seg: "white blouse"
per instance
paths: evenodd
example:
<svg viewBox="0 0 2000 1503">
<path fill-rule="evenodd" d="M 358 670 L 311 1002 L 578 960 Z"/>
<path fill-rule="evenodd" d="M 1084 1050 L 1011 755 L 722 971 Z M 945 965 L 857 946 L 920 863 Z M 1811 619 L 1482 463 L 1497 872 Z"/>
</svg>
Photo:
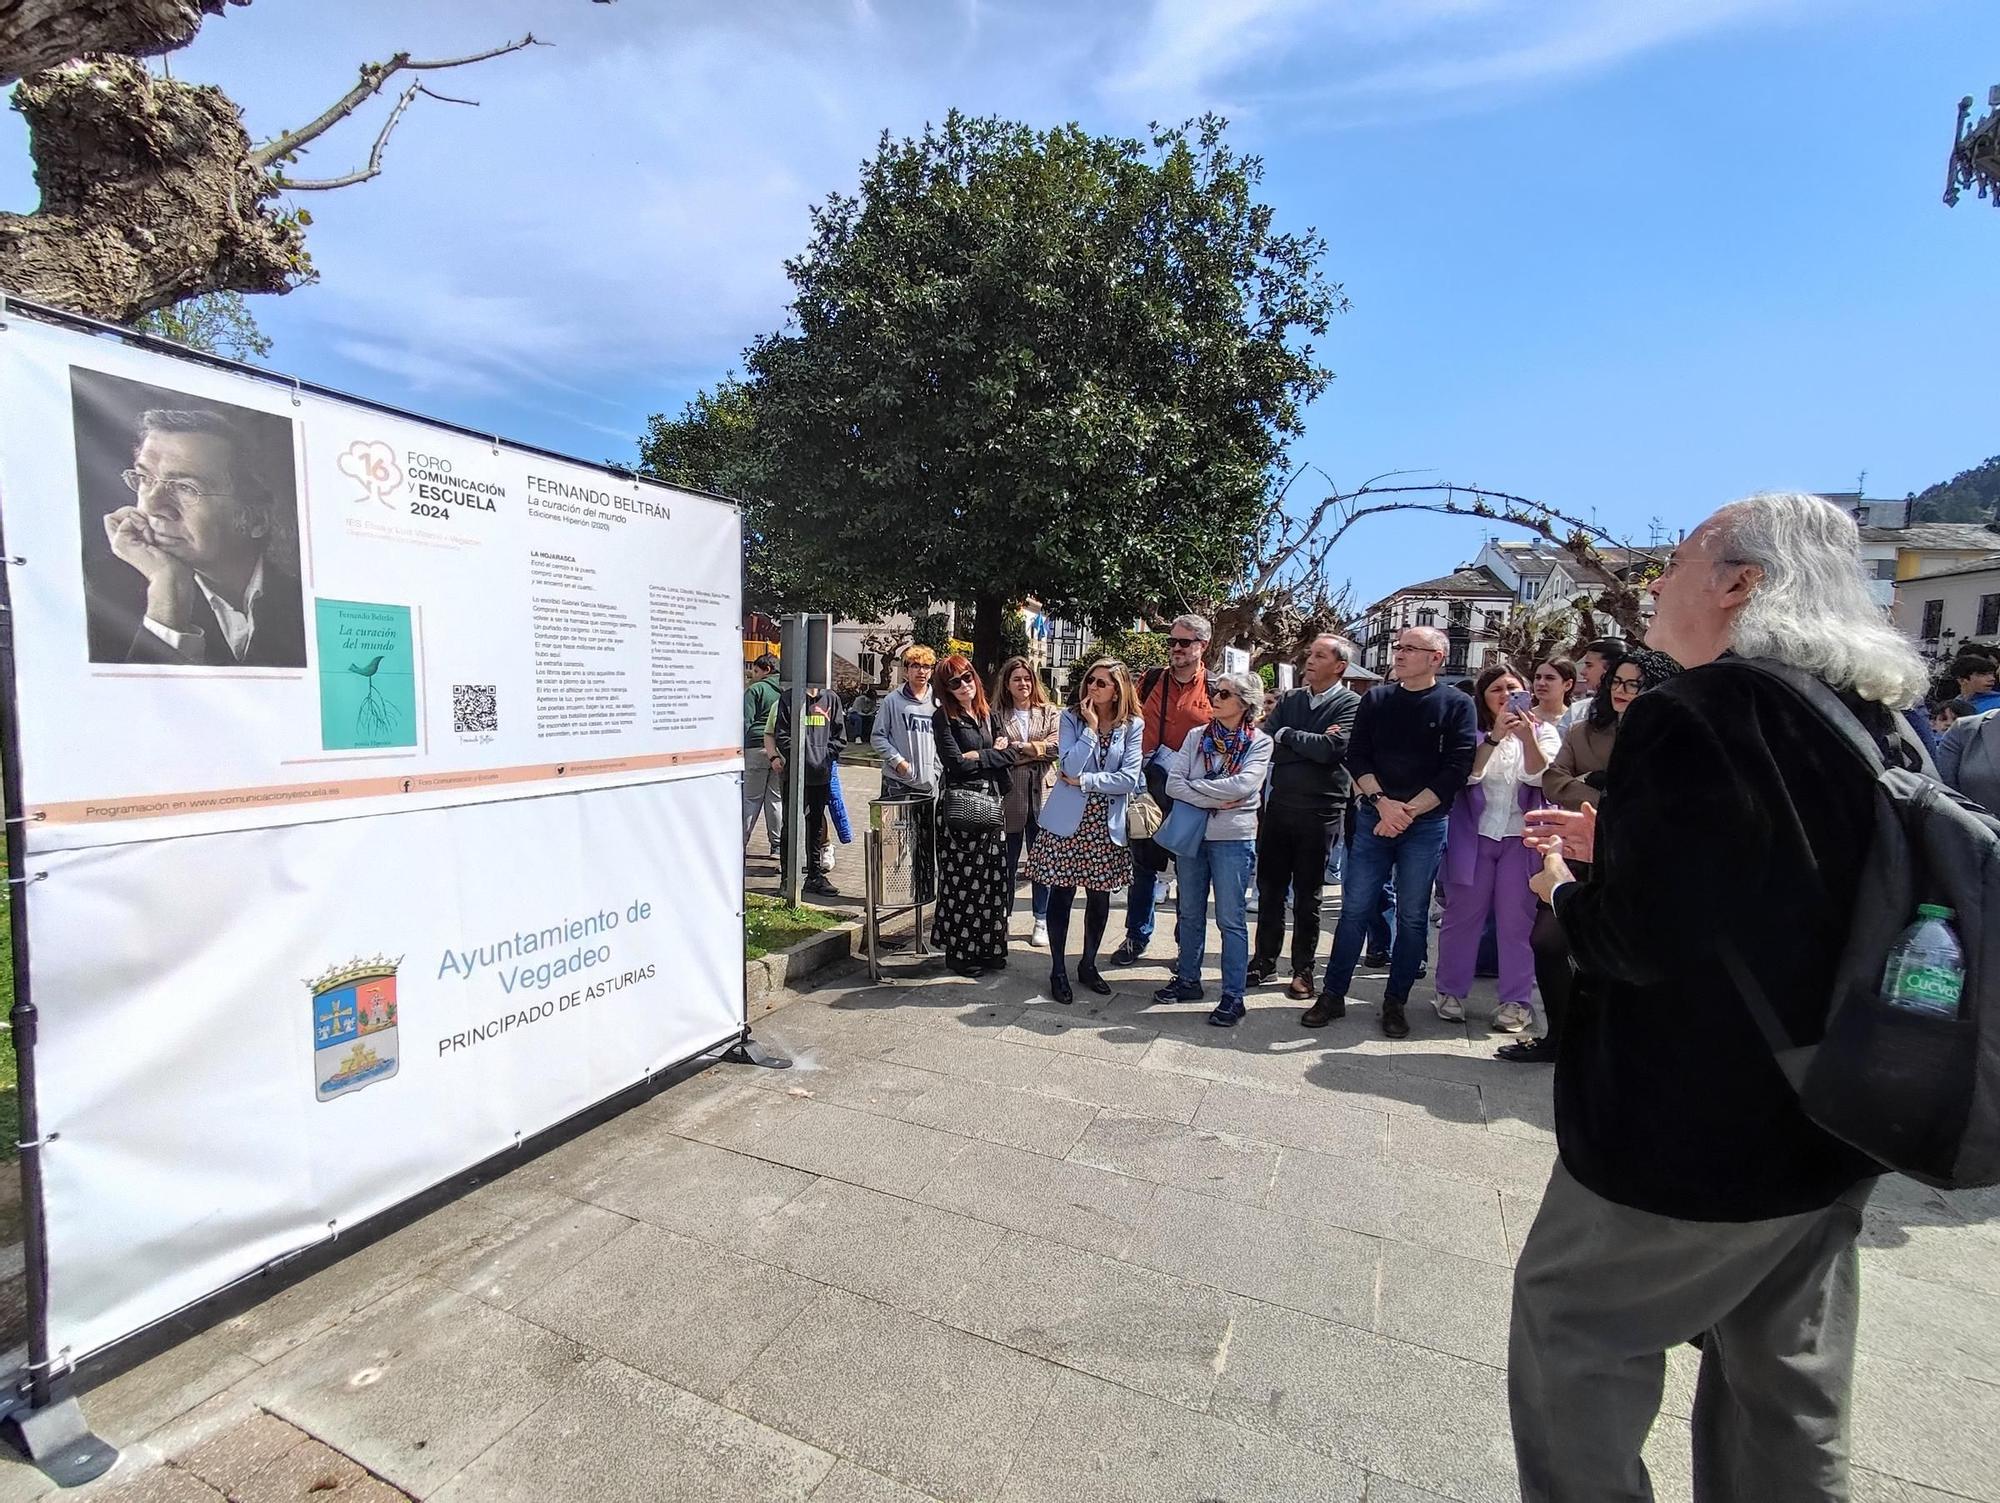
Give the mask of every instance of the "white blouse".
<svg viewBox="0 0 2000 1503">
<path fill-rule="evenodd" d="M 1525 772 L 1525 750 L 1517 736 L 1509 735 L 1494 741 L 1483 769 L 1471 779 L 1481 784 L 1485 799 L 1479 822 L 1479 836 L 1495 840 L 1521 837 L 1524 827 L 1518 792 L 1521 786 L 1540 787 L 1544 771 Z M 1535 720 L 1533 734 L 1547 766 L 1561 749 L 1561 740 L 1554 724 Z"/>
</svg>

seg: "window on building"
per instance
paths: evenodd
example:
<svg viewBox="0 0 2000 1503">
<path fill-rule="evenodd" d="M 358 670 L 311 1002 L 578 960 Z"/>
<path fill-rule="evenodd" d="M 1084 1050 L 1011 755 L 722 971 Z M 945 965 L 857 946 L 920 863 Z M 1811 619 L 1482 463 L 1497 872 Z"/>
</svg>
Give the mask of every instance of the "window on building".
<svg viewBox="0 0 2000 1503">
<path fill-rule="evenodd" d="M 1975 634 L 1981 639 L 2000 631 L 2000 594 L 1987 594 L 1979 598 Z"/>
<path fill-rule="evenodd" d="M 1522 579 L 1520 586 L 1520 598 L 1524 601 L 1532 601 L 1536 599 L 1540 589 L 1540 582 L 1532 579 Z"/>
<path fill-rule="evenodd" d="M 1934 641 L 1939 637 L 1942 627 L 1943 599 L 1934 599 L 1923 602 L 1921 640 Z"/>
<path fill-rule="evenodd" d="M 1416 625 L 1421 626 L 1434 626 L 1436 622 L 1436 610 L 1429 608 L 1421 608 L 1416 611 Z"/>
<path fill-rule="evenodd" d="M 1869 578 L 1880 581 L 1892 581 L 1896 580 L 1897 560 L 1892 558 L 1869 561 Z"/>
</svg>

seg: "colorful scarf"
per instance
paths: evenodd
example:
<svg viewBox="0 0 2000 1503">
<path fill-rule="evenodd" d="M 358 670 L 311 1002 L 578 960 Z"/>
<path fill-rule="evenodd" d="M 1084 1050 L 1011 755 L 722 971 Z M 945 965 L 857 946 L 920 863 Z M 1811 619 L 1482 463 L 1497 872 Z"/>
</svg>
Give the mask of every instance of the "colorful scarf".
<svg viewBox="0 0 2000 1503">
<path fill-rule="evenodd" d="M 1246 718 L 1235 732 L 1231 732 L 1218 721 L 1210 721 L 1204 730 L 1198 746 L 1203 759 L 1205 776 L 1211 778 L 1232 776 L 1240 770 L 1249 755 L 1256 732 L 1255 726 Z"/>
</svg>

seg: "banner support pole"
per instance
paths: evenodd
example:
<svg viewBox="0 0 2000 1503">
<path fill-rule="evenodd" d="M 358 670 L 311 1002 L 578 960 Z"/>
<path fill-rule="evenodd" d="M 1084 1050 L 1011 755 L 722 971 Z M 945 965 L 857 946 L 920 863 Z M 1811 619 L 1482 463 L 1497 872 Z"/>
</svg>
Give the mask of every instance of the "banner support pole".
<svg viewBox="0 0 2000 1503">
<path fill-rule="evenodd" d="M 28 1361 L 25 1380 L 0 1428 L 31 1462 L 62 1487 L 76 1486 L 108 1472 L 119 1453 L 91 1432 L 74 1397 L 68 1393 L 68 1354 L 53 1359 L 50 1351 L 47 1225 L 42 1155 L 54 1136 L 42 1133 L 37 1086 L 38 1015 L 31 992 L 26 888 L 48 874 L 28 872 L 21 767 L 11 584 L 8 567 L 0 567 L 0 789 L 9 815 L 4 827 L 9 889 L 9 928 L 13 949 L 14 999 L 10 1022 L 17 1063 L 17 1094 L 20 1107 L 19 1171 L 22 1185 L 24 1278 L 28 1326 Z M 0 533 L 0 558 L 8 558 Z"/>
</svg>

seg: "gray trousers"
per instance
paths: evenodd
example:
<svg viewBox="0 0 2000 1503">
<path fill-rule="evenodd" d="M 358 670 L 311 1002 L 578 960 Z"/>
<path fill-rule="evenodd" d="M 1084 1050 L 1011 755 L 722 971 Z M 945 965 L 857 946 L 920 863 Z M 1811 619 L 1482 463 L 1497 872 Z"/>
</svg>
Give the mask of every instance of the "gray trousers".
<svg viewBox="0 0 2000 1503">
<path fill-rule="evenodd" d="M 1661 1404 L 1667 1349 L 1700 1335 L 1703 1353 L 1693 1410 L 1694 1494 L 1700 1503 L 1838 1503 L 1848 1499 L 1849 1407 L 1858 1302 L 1857 1234 L 1872 1178 L 1823 1211 L 1748 1223 L 1692 1222 L 1654 1215 L 1609 1202 L 1578 1184 L 1558 1162 L 1516 1268 L 1510 1339 L 1509 1394 L 1523 1503 L 1650 1503 L 1655 1496 L 1640 1453 Z"/>
<path fill-rule="evenodd" d="M 774 854 L 782 850 L 783 798 L 784 777 L 772 770 L 768 755 L 760 748 L 746 748 L 743 790 L 743 841 L 747 849 L 760 813 L 763 820 L 769 850 Z"/>
</svg>

